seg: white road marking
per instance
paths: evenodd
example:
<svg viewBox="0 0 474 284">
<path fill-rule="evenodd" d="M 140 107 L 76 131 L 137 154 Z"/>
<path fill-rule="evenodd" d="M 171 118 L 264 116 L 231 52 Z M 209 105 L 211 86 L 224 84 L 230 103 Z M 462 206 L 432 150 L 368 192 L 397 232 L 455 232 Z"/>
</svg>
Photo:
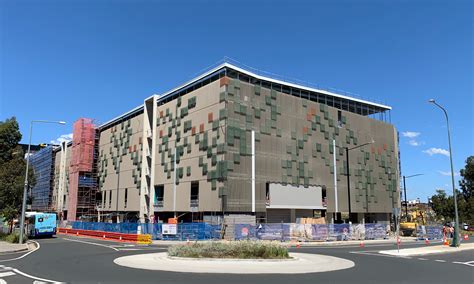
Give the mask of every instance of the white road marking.
<svg viewBox="0 0 474 284">
<path fill-rule="evenodd" d="M 469 266 L 474 267 L 474 261 L 470 261 L 466 262 L 452 262 L 456 264 L 461 264 Z"/>
<path fill-rule="evenodd" d="M 1 279 L 0 280 L 0 284 L 7 284 L 7 282 L 5 280 Z"/>
<path fill-rule="evenodd" d="M 129 248 L 124 248 L 122 249 L 118 249 L 121 251 L 136 251 L 141 250 L 143 249 Z"/>
<path fill-rule="evenodd" d="M 17 269 L 10 267 L 2 265 L 0 265 L 0 269 L 5 270 L 9 270 L 9 272 L 0 272 L 0 277 L 6 277 L 14 275 L 19 274 L 25 277 L 35 280 L 33 283 L 64 283 L 52 280 L 45 279 L 33 276 L 23 272 Z M 0 282 L 0 284 L 2 284 L 2 282 Z"/>
<path fill-rule="evenodd" d="M 12 272 L 1 272 L 0 275 L 0 277 L 6 277 L 11 276 L 16 274 Z"/>
<path fill-rule="evenodd" d="M 367 255 L 380 256 L 387 257 L 398 258 L 411 259 L 411 257 L 403 256 L 398 256 L 390 255 L 380 254 L 376 252 L 370 251 L 353 251 L 348 253 L 359 254 Z"/>
<path fill-rule="evenodd" d="M 77 240 L 66 238 L 63 239 L 66 240 L 76 242 L 84 243 L 92 245 L 100 246 L 112 249 L 116 251 L 119 251 L 119 249 L 115 248 L 115 247 L 102 244 L 90 242 L 85 241 Z"/>
<path fill-rule="evenodd" d="M 351 244 L 344 245 L 346 244 L 338 245 L 316 245 L 318 244 L 313 245 L 309 244 L 310 245 L 303 245 L 299 248 L 301 249 L 306 248 L 318 248 L 327 249 L 338 248 L 342 249 L 347 248 L 358 248 L 361 246 L 359 245 L 349 245 Z M 366 248 L 373 247 L 380 247 L 392 245 L 396 245 L 396 242 L 389 242 L 385 243 L 377 243 L 375 244 L 365 243 Z M 403 246 L 408 246 L 421 245 L 421 243 L 420 242 L 412 241 L 408 241 L 406 242 L 402 242 L 401 248 Z M 437 243 L 441 243 L 441 241 L 432 241 L 431 244 Z"/>
<path fill-rule="evenodd" d="M 437 262 L 447 262 L 444 260 L 434 260 Z"/>
<path fill-rule="evenodd" d="M 418 258 L 418 260 L 427 260 L 429 259 L 423 258 Z"/>
<path fill-rule="evenodd" d="M 17 269 L 13 268 L 12 271 L 16 272 L 16 273 L 28 278 L 35 280 L 41 281 L 49 283 L 63 283 L 65 282 L 60 282 L 52 280 L 50 280 L 33 276 L 23 272 Z"/>
<path fill-rule="evenodd" d="M 36 248 L 33 250 L 19 257 L 13 258 L 12 259 L 0 260 L 0 262 L 5 262 L 9 261 L 16 260 L 23 258 L 39 249 L 40 249 L 40 245 L 39 243 L 35 241 L 30 241 L 33 242 L 36 244 Z"/>
<path fill-rule="evenodd" d="M 122 248 L 118 250 L 123 251 L 131 251 L 146 250 L 150 250 L 148 251 L 155 250 L 167 250 L 167 248 Z"/>
</svg>

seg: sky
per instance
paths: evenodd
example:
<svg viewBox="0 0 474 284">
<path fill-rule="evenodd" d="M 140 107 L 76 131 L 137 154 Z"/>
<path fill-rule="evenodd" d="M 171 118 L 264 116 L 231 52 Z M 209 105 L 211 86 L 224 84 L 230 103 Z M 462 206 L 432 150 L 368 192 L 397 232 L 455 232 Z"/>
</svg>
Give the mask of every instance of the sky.
<svg viewBox="0 0 474 284">
<path fill-rule="evenodd" d="M 196 76 L 204 69 L 227 57 L 261 70 L 351 92 L 367 99 L 382 102 L 392 107 L 391 121 L 400 133 L 401 169 L 403 175 L 424 174 L 407 180 L 408 199 L 420 198 L 423 202 L 439 188 L 452 193 L 446 122 L 442 111 L 426 101 L 432 97 L 448 110 L 451 127 L 456 184 L 467 157 L 474 154 L 473 113 L 474 108 L 473 91 L 473 3 L 467 0 L 429 1 L 404 0 L 368 1 L 116 1 L 93 0 L 68 1 L 18 1 L 0 0 L 0 121 L 15 115 L 19 122 L 24 144 L 28 142 L 29 121 L 36 119 L 65 120 L 67 125 L 35 124 L 32 140 L 35 144 L 70 138 L 73 122 L 80 117 L 94 118 L 99 125 L 141 104 L 146 97 L 164 92 Z"/>
</svg>

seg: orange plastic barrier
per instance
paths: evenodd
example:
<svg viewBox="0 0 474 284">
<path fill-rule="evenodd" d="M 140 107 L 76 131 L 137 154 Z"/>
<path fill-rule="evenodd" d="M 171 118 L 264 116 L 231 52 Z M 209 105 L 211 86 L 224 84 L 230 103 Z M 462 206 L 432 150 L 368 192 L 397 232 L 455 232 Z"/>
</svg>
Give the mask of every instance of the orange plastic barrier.
<svg viewBox="0 0 474 284">
<path fill-rule="evenodd" d="M 91 237 L 96 238 L 112 240 L 124 242 L 130 242 L 142 244 L 151 244 L 151 235 L 147 234 L 140 235 L 136 234 L 128 234 L 109 232 L 102 231 L 84 230 L 77 229 L 59 228 L 57 233 L 63 234 L 67 234 L 71 235 Z"/>
</svg>

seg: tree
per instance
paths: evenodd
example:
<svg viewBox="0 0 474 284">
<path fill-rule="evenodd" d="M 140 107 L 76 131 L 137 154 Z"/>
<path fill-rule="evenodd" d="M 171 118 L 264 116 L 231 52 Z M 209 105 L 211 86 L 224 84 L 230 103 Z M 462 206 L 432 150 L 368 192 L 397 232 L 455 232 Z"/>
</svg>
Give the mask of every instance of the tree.
<svg viewBox="0 0 474 284">
<path fill-rule="evenodd" d="M 26 162 L 24 158 L 24 153 L 22 149 L 18 144 L 20 141 L 22 136 L 19 130 L 19 126 L 15 117 L 13 117 L 4 121 L 0 121 L 0 214 L 12 225 L 13 221 L 20 213 L 22 202 L 24 183 L 24 176 L 26 168 Z M 35 185 L 35 178 L 32 170 L 30 168 L 29 175 L 30 186 Z"/>
<path fill-rule="evenodd" d="M 458 212 L 460 221 L 472 225 L 474 224 L 474 194 L 473 190 L 474 178 L 474 156 L 471 156 L 466 159 L 466 164 L 464 169 L 461 169 L 460 174 L 462 178 L 459 182 L 460 190 L 456 190 L 457 194 Z M 443 221 L 449 221 L 454 220 L 455 213 L 454 206 L 454 200 L 453 196 L 448 196 L 444 190 L 437 190 L 435 195 L 431 197 L 433 211 L 435 212 L 438 220 Z"/>
<path fill-rule="evenodd" d="M 473 189 L 474 181 L 474 156 L 469 156 L 466 160 L 466 164 L 464 169 L 461 169 L 460 174 L 462 178 L 459 183 L 461 190 L 461 195 L 459 195 L 463 200 L 464 205 L 462 209 L 461 220 L 472 225 L 474 222 L 474 193 Z"/>
<path fill-rule="evenodd" d="M 436 215 L 436 218 L 440 221 L 449 221 L 453 219 L 454 217 L 454 201 L 452 197 L 451 196 L 447 196 L 445 191 L 443 190 L 438 189 L 437 191 L 436 189 L 436 194 L 431 197 L 432 208 Z"/>
<path fill-rule="evenodd" d="M 22 136 L 19 130 L 19 126 L 17 122 L 15 117 L 11 117 L 13 118 L 7 119 L 3 122 L 0 122 L 0 164 L 10 159 L 13 153 L 12 152 L 16 147 L 21 140 Z"/>
</svg>

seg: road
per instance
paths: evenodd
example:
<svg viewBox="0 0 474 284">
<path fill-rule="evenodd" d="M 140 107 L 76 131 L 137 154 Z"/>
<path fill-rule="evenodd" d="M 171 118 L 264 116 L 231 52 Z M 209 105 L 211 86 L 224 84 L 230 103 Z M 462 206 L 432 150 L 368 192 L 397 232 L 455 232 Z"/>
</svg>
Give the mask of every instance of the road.
<svg viewBox="0 0 474 284">
<path fill-rule="evenodd" d="M 355 261 L 355 266 L 349 269 L 323 273 L 288 275 L 243 275 L 221 274 L 196 274 L 141 270 L 119 266 L 112 262 L 115 258 L 127 255 L 167 251 L 165 246 L 147 246 L 135 245 L 60 235 L 52 239 L 40 239 L 36 241 L 40 244 L 40 248 L 28 254 L 23 253 L 0 255 L 0 284 L 9 283 L 49 283 L 53 281 L 59 281 L 71 283 L 221 283 L 229 284 L 238 283 L 372 283 L 474 283 L 474 254 L 473 250 L 454 253 L 405 258 L 396 257 L 379 254 L 377 251 L 396 248 L 395 244 L 374 244 L 363 247 L 355 246 L 323 247 L 311 247 L 291 248 L 292 251 L 330 255 Z M 401 248 L 421 246 L 425 243 L 403 243 Z"/>
</svg>

